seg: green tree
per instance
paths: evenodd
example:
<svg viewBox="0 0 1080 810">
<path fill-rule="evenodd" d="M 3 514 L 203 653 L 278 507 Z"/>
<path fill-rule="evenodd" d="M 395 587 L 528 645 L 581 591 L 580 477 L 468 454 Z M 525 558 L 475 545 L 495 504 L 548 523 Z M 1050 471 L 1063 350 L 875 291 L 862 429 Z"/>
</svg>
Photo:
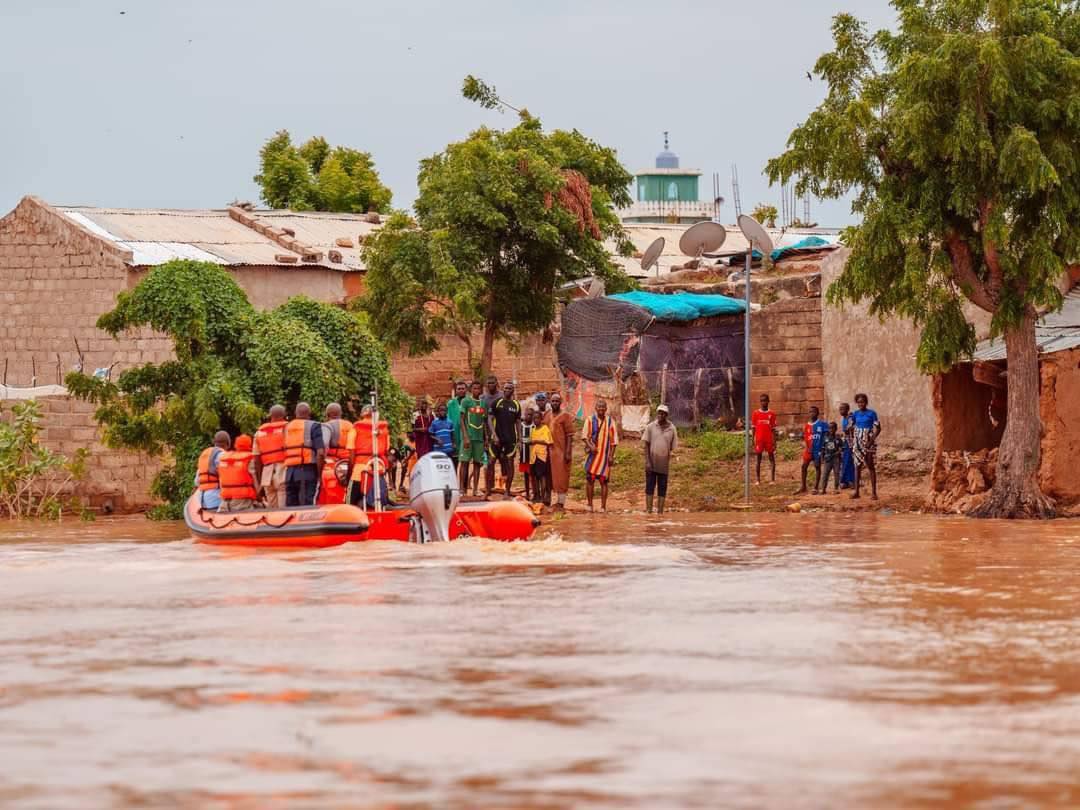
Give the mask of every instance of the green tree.
<svg viewBox="0 0 1080 810">
<path fill-rule="evenodd" d="M 775 228 L 779 214 L 776 206 L 759 203 L 754 209 L 751 216 L 760 223 L 770 228 Z"/>
<path fill-rule="evenodd" d="M 1039 378 L 1035 325 L 1041 312 L 1061 307 L 1060 281 L 1080 255 L 1080 17 L 1076 3 L 1060 0 L 892 0 L 899 19 L 898 30 L 872 33 L 850 14 L 834 18 L 834 50 L 820 57 L 814 71 L 829 85 L 826 99 L 790 136 L 787 151 L 767 164 L 772 182 L 797 178 L 797 192 L 834 199 L 853 193 L 853 209 L 863 220 L 843 235 L 852 252 L 843 273 L 827 292 L 832 303 L 870 299 L 873 314 L 910 317 L 923 330 L 917 361 L 925 371 L 943 371 L 974 350 L 975 332 L 964 311 L 968 303 L 991 314 L 994 334 L 1004 334 L 1008 366 L 1007 423 L 999 451 L 997 476 L 990 495 L 973 514 L 986 517 L 1051 516 L 1054 506 L 1040 491 L 1037 478 L 1040 457 Z"/>
<path fill-rule="evenodd" d="M 253 178 L 261 187 L 262 198 L 271 208 L 361 213 L 373 210 L 384 214 L 390 210 L 391 192 L 381 181 L 369 153 L 341 146 L 333 147 L 322 137 L 314 137 L 298 147 L 294 145 L 288 132 L 282 129 L 265 143 L 260 151 L 260 172 Z"/>
<path fill-rule="evenodd" d="M 484 127 L 420 163 L 414 221 L 403 215 L 395 216 L 364 244 L 367 291 L 361 302 L 376 333 L 391 347 L 405 346 L 414 355 L 434 351 L 439 333 L 454 333 L 466 343 L 471 368 L 490 369 L 495 340 L 546 327 L 554 317 L 554 290 L 561 283 L 591 275 L 604 278 L 609 290 L 628 289 L 630 281 L 612 261 L 603 240 L 615 240 L 624 256 L 633 252 L 613 207 L 629 205 L 630 174 L 621 166 L 614 151 L 593 142 L 577 131 L 543 131 L 540 121 L 521 110 L 517 126 L 505 131 Z M 478 353 L 473 338 L 477 330 L 482 336 Z M 493 88 L 482 87 L 495 99 Z"/>
<path fill-rule="evenodd" d="M 272 311 L 256 312 L 229 273 L 215 264 L 177 260 L 155 267 L 134 289 L 119 294 L 115 308 L 99 318 L 98 326 L 115 337 L 125 331 L 147 327 L 171 337 L 176 359 L 160 364 L 146 364 L 123 371 L 115 382 L 73 372 L 66 377 L 66 385 L 77 397 L 97 403 L 96 419 L 103 425 L 106 445 L 172 456 L 172 463 L 156 479 L 153 492 L 167 503 L 157 516 L 178 517 L 190 492 L 195 459 L 217 430 L 224 429 L 234 436 L 255 431 L 271 405 L 279 402 L 291 408 L 304 399 L 318 411 L 331 401 L 340 401 L 348 417 L 355 417 L 373 389 L 378 389 L 381 412 L 396 430 L 403 428 L 408 411 L 407 397 L 392 379 L 385 350 L 356 314 L 303 297 L 292 298 Z"/>
</svg>

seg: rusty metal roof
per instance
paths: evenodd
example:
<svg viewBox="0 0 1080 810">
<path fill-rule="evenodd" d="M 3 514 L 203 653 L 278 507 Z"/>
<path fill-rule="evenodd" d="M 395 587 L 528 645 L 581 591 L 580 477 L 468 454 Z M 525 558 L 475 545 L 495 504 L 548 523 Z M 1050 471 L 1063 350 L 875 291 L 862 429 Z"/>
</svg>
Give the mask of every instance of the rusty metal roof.
<svg viewBox="0 0 1080 810">
<path fill-rule="evenodd" d="M 1039 322 L 1036 328 L 1036 338 L 1038 350 L 1041 354 L 1048 354 L 1069 349 L 1080 347 L 1080 285 L 1065 295 L 1063 307 L 1060 311 L 1045 315 Z M 1005 342 L 1002 336 L 979 343 L 973 355 L 973 360 L 985 362 L 1006 360 Z"/>
<path fill-rule="evenodd" d="M 380 226 L 365 221 L 363 215 L 332 213 L 254 210 L 247 213 L 259 223 L 278 229 L 285 228 L 294 232 L 296 241 L 312 247 L 323 255 L 317 262 L 299 261 L 299 254 L 235 218 L 225 209 L 178 210 L 174 209 L 131 209 L 64 206 L 56 208 L 60 213 L 96 234 L 131 251 L 133 266 L 152 266 L 174 259 L 193 259 L 234 266 L 255 265 L 289 268 L 320 267 L 346 272 L 365 270 L 360 254 L 361 240 Z M 275 256 L 297 255 L 297 262 L 279 262 Z M 336 247 L 338 238 L 349 238 L 354 247 Z M 341 253 L 341 262 L 330 261 L 330 250 Z"/>
</svg>

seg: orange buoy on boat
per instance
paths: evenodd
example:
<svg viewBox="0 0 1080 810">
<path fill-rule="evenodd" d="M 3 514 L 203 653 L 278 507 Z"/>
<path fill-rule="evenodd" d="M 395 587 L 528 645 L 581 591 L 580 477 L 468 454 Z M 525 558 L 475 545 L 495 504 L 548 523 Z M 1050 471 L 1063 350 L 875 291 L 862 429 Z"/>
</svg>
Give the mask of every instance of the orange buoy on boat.
<svg viewBox="0 0 1080 810">
<path fill-rule="evenodd" d="M 251 547 L 282 548 L 320 548 L 340 545 L 346 542 L 364 539 L 368 528 L 368 521 L 364 511 L 351 505 L 343 504 L 273 510 L 256 510 L 224 513 L 202 509 L 197 490 L 188 501 L 185 510 L 185 521 L 197 542 L 209 544 Z"/>
</svg>

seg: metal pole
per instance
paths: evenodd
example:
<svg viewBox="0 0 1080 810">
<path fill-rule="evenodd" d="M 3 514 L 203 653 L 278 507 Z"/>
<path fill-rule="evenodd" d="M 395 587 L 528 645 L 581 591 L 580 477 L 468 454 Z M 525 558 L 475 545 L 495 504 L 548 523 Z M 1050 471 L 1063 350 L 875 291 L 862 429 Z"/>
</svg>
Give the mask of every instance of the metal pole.
<svg viewBox="0 0 1080 810">
<path fill-rule="evenodd" d="M 381 495 L 381 479 L 380 468 L 381 460 L 378 441 L 379 435 L 377 424 L 378 418 L 376 393 L 372 391 L 370 399 L 372 408 L 371 415 L 372 455 L 372 466 L 374 501 L 374 510 L 377 514 L 382 512 Z"/>
<path fill-rule="evenodd" d="M 745 263 L 745 313 L 744 336 L 745 361 L 744 382 L 744 410 L 745 456 L 744 501 L 748 506 L 751 501 L 751 475 L 750 471 L 752 443 L 751 428 L 751 381 L 752 377 L 751 358 L 751 276 L 753 241 L 748 246 Z"/>
</svg>

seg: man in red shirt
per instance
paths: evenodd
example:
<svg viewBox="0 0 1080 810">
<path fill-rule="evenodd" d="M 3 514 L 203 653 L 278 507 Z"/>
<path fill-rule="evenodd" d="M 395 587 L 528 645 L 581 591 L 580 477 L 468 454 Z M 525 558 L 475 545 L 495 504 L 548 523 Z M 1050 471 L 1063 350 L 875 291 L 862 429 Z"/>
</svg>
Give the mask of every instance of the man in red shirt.
<svg viewBox="0 0 1080 810">
<path fill-rule="evenodd" d="M 767 394 L 762 394 L 760 398 L 760 409 L 754 412 L 752 416 L 752 423 L 754 434 L 755 450 L 757 461 L 757 484 L 761 484 L 761 467 L 763 455 L 767 453 L 769 457 L 771 468 L 771 481 L 775 482 L 776 476 L 775 445 L 776 441 L 775 434 L 777 423 L 776 413 L 769 409 L 770 399 Z"/>
</svg>

